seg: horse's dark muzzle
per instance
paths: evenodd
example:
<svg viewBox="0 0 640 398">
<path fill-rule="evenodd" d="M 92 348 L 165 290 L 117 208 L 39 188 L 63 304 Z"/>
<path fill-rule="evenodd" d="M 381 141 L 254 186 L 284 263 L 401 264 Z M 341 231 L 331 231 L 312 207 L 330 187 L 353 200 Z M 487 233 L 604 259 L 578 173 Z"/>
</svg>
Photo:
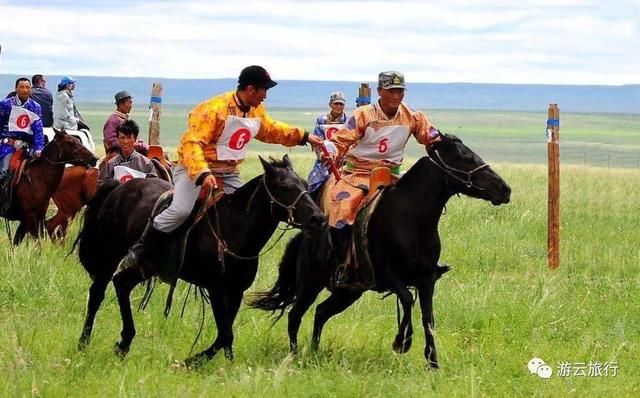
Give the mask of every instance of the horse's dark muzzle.
<svg viewBox="0 0 640 398">
<path fill-rule="evenodd" d="M 510 202 L 510 199 L 511 189 L 506 183 L 502 183 L 499 188 L 500 192 L 502 196 L 499 198 L 493 200 L 490 202 L 494 205 L 506 204 Z"/>
</svg>

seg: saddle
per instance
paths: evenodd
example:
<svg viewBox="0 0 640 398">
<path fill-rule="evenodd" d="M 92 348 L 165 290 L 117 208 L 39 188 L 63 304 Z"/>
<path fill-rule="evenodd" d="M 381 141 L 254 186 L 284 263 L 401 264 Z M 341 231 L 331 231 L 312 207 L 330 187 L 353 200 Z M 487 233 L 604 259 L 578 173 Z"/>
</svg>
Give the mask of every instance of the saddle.
<svg viewBox="0 0 640 398">
<path fill-rule="evenodd" d="M 217 179 L 218 188 L 208 199 L 204 194 L 202 190 L 194 206 L 194 208 L 191 214 L 181 227 L 177 228 L 173 233 L 174 237 L 167 246 L 162 249 L 160 253 L 156 256 L 159 261 L 156 262 L 154 269 L 160 279 L 174 286 L 177 280 L 184 258 L 188 236 L 193 226 L 199 222 L 206 214 L 207 210 L 221 199 L 224 195 L 222 180 Z M 173 199 L 174 191 L 170 190 L 160 195 L 155 204 L 151 216 L 152 220 L 171 205 Z"/>
<path fill-rule="evenodd" d="M 159 279 L 169 284 L 170 288 L 166 298 L 164 314 L 168 316 L 171 308 L 173 295 L 184 260 L 188 237 L 192 227 L 206 215 L 206 211 L 224 196 L 223 185 L 223 181 L 216 178 L 217 182 L 218 188 L 213 194 L 207 197 L 201 192 L 199 197 L 195 204 L 191 214 L 183 224 L 172 233 L 173 239 L 168 240 L 167 244 L 156 253 L 152 266 L 152 271 L 157 275 Z M 172 202 L 174 192 L 171 190 L 160 195 L 155 204 L 151 214 L 150 223 L 152 223 L 155 217 L 170 206 Z M 151 294 L 151 285 L 148 285 L 146 296 Z"/>
<path fill-rule="evenodd" d="M 389 168 L 383 167 L 379 167 L 372 171 L 370 176 L 369 187 L 364 198 L 357 208 L 355 217 L 350 236 L 350 242 L 343 270 L 339 270 L 334 277 L 334 285 L 339 287 L 344 276 L 339 274 L 350 272 L 351 280 L 347 283 L 348 287 L 364 290 L 367 290 L 375 285 L 375 277 L 371 260 L 368 250 L 368 226 L 370 219 L 378 204 L 384 190 L 393 184 L 393 178 Z"/>
</svg>

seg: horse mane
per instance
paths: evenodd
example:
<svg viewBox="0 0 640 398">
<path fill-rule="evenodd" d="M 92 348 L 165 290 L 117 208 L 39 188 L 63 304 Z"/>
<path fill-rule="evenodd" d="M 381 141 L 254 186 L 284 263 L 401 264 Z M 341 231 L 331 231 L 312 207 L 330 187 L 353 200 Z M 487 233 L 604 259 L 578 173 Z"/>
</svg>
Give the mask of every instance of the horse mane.
<svg viewBox="0 0 640 398">
<path fill-rule="evenodd" d="M 423 168 L 430 165 L 429 153 L 432 149 L 427 149 L 427 154 L 416 161 L 402 177 L 398 181 L 394 186 L 403 186 L 407 184 L 407 181 L 411 181 L 415 176 L 416 174 L 420 173 Z M 441 143 L 451 142 L 458 143 L 462 143 L 462 140 L 454 134 L 441 133 L 442 140 Z M 438 143 L 434 143 L 433 149 L 437 149 Z"/>
</svg>

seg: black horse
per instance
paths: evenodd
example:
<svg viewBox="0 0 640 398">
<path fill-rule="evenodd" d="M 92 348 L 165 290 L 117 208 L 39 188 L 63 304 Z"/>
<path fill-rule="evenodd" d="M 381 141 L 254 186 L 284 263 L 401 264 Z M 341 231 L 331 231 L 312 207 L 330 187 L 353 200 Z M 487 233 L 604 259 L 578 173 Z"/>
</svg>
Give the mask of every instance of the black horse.
<svg viewBox="0 0 640 398">
<path fill-rule="evenodd" d="M 421 159 L 393 186 L 384 191 L 377 207 L 371 216 L 367 231 L 368 249 L 375 276 L 375 286 L 370 290 L 395 293 L 402 305 L 403 315 L 393 346 L 394 351 L 401 353 L 408 351 L 412 342 L 411 312 L 413 299 L 408 287 L 416 287 L 422 310 L 422 320 L 427 342 L 424 354 L 430 366 L 437 369 L 438 365 L 434 336 L 433 297 L 436 281 L 449 268 L 437 266 L 441 248 L 438 225 L 444 207 L 451 196 L 459 193 L 489 201 L 495 205 L 509 202 L 511 189 L 481 158 L 454 136 L 441 135 L 441 141 L 433 145 Z M 337 263 L 332 253 L 322 253 L 317 242 L 298 234 L 288 245 L 279 268 L 279 276 L 275 285 L 269 292 L 255 293 L 250 303 L 252 307 L 279 313 L 278 320 L 283 314 L 285 309 L 290 306 L 288 329 L 291 351 L 297 351 L 297 336 L 302 317 L 324 286 L 332 290 L 331 295 L 317 307 L 313 329 L 312 348 L 317 350 L 324 324 L 334 315 L 344 311 L 362 295 L 362 290 L 335 288 L 331 282 Z"/>
<path fill-rule="evenodd" d="M 213 344 L 206 350 L 188 359 L 187 363 L 211 358 L 222 348 L 227 358 L 232 359 L 233 323 L 241 303 L 244 291 L 253 283 L 257 270 L 259 253 L 272 235 L 281 220 L 298 227 L 311 235 L 328 234 L 326 219 L 306 190 L 306 183 L 296 175 L 286 154 L 282 161 L 267 162 L 260 158 L 265 173 L 253 179 L 232 194 L 226 195 L 207 211 L 205 216 L 192 227 L 188 237 L 184 259 L 179 278 L 205 289 L 210 299 L 218 334 Z M 159 196 L 170 188 L 170 183 L 157 179 L 134 179 L 123 184 L 111 183 L 101 186 L 87 207 L 83 227 L 78 238 L 80 261 L 93 280 L 90 290 L 86 318 L 78 348 L 83 349 L 89 342 L 96 313 L 103 301 L 106 288 L 120 260 L 141 234 Z M 153 275 L 143 275 L 137 268 L 130 268 L 116 275 L 113 280 L 123 323 L 120 342 L 116 343 L 115 352 L 125 356 L 135 335 L 135 328 L 130 305 L 130 292 L 138 284 Z"/>
</svg>

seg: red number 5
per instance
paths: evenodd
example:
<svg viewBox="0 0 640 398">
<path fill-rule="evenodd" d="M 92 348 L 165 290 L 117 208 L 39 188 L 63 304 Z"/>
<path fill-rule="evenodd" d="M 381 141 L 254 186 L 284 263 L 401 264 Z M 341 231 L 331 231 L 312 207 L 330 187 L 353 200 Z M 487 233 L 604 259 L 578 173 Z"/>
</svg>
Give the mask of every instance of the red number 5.
<svg viewBox="0 0 640 398">
<path fill-rule="evenodd" d="M 387 151 L 388 147 L 387 142 L 388 142 L 388 138 L 383 138 L 379 143 L 378 150 L 380 153 L 384 153 Z"/>
</svg>

